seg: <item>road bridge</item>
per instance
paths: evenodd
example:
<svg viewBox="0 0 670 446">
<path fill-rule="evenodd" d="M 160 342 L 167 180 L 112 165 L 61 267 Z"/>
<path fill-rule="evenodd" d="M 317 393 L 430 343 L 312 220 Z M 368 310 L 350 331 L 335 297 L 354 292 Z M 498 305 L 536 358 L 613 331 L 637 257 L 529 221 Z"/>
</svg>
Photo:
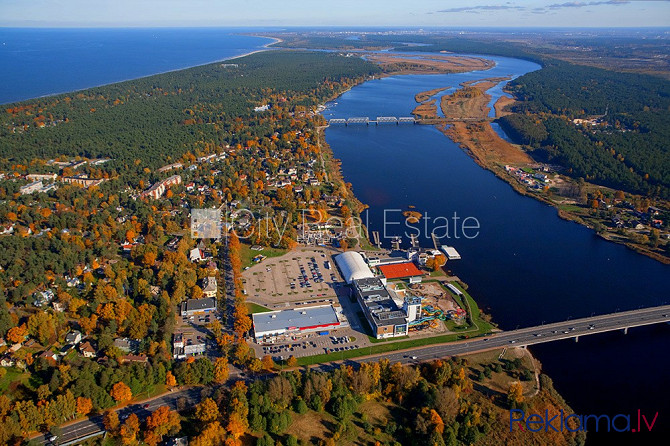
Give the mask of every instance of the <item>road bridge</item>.
<svg viewBox="0 0 670 446">
<path fill-rule="evenodd" d="M 368 118 L 370 117 L 351 117 L 346 119 L 340 118 L 333 118 L 328 121 L 329 125 L 343 124 L 346 126 L 353 124 L 363 124 L 368 125 L 373 124 L 377 125 L 386 124 L 415 124 L 419 122 L 413 117 L 380 116 L 373 119 Z"/>
</svg>

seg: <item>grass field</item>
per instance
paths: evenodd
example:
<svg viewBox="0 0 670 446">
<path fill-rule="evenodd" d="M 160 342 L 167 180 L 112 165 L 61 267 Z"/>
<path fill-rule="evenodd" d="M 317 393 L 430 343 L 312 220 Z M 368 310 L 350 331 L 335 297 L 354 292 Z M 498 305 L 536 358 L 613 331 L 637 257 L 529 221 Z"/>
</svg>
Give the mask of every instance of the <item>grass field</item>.
<svg viewBox="0 0 670 446">
<path fill-rule="evenodd" d="M 251 314 L 260 313 L 273 311 L 263 306 L 253 303 L 247 302 L 246 304 L 250 315 Z"/>
<path fill-rule="evenodd" d="M 14 367 L 9 367 L 4 369 L 7 372 L 0 379 L 0 394 L 5 394 L 12 383 L 18 381 L 26 381 L 28 377 L 28 374 L 23 372 L 18 369 Z"/>
<path fill-rule="evenodd" d="M 240 256 L 242 268 L 249 267 L 253 265 L 252 259 L 260 254 L 269 258 L 282 256 L 288 252 L 288 249 L 266 247 L 261 251 L 257 251 L 251 250 L 250 245 L 242 244 L 240 251 Z"/>
</svg>

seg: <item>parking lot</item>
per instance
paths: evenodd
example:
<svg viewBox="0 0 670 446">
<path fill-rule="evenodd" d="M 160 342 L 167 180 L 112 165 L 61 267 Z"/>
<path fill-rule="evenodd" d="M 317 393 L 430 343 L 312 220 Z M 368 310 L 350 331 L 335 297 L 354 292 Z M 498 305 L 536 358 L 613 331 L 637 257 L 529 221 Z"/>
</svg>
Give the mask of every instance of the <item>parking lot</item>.
<svg viewBox="0 0 670 446">
<path fill-rule="evenodd" d="M 255 346 L 257 353 L 263 356 L 268 355 L 272 356 L 274 360 L 279 360 L 286 359 L 291 356 L 297 357 L 309 356 L 326 353 L 334 353 L 358 348 L 367 343 L 359 342 L 360 334 L 358 337 L 353 336 L 341 335 L 339 330 L 331 335 L 319 335 L 316 333 L 310 333 L 285 343 L 277 345 Z"/>
<path fill-rule="evenodd" d="M 295 250 L 283 256 L 275 258 L 269 258 L 245 271 L 243 275 L 244 285 L 248 300 L 272 308 L 277 308 L 277 304 L 286 306 L 290 302 L 310 300 L 319 301 L 336 298 L 335 288 L 340 286 L 341 279 L 328 250 L 321 248 L 304 248 L 299 250 Z"/>
<path fill-rule="evenodd" d="M 211 314 L 195 315 L 189 317 L 181 316 L 180 317 L 174 331 L 175 335 L 181 334 L 184 335 L 184 341 L 186 345 L 188 345 L 204 343 L 206 347 L 206 354 L 211 354 L 217 351 L 217 347 L 215 341 L 209 338 L 210 331 L 205 327 L 216 318 L 220 320 L 218 313 Z"/>
</svg>

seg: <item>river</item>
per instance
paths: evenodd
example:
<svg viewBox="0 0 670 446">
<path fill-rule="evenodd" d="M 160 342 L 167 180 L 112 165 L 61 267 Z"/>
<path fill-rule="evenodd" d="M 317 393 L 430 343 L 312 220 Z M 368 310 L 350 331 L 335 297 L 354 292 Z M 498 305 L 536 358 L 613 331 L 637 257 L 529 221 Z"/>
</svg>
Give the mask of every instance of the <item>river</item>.
<svg viewBox="0 0 670 446">
<path fill-rule="evenodd" d="M 442 242 L 456 247 L 463 260 L 449 262 L 447 267 L 469 285 L 472 295 L 504 330 L 670 302 L 670 268 L 617 244 L 605 241 L 583 226 L 560 219 L 554 208 L 515 192 L 509 185 L 478 165 L 458 146 L 431 125 L 332 126 L 326 129 L 326 139 L 337 158 L 341 159 L 345 181 L 352 182 L 355 195 L 370 207 L 366 217 L 370 230 L 378 230 L 382 235 L 401 235 L 406 229 L 393 224 L 402 221 L 398 212 L 412 206 L 432 219 L 441 215 L 453 221 L 454 212 L 462 219 L 474 216 L 481 226 L 476 238 L 455 237 L 450 227 L 451 238 Z M 579 342 L 565 341 L 532 347 L 532 353 L 542 362 L 544 372 L 554 379 L 555 386 L 578 414 L 631 414 L 660 412 L 654 431 L 669 431 L 670 402 L 666 399 L 669 361 L 666 353 L 670 337 L 670 326 L 664 326 L 630 329 L 628 335 L 620 333 L 582 337 Z M 488 71 L 441 75 L 403 75 L 369 81 L 355 87 L 327 105 L 324 116 L 330 118 L 408 116 L 415 106 L 414 95 L 419 92 L 446 86 L 457 87 L 462 81 L 500 76 L 518 76 L 541 67 L 531 62 L 507 58 L 484 56 L 497 62 L 496 67 Z M 630 443 L 630 434 L 589 434 L 589 444 Z M 423 232 L 419 240 L 423 246 L 433 246 Z M 495 100 L 503 91 L 498 87 L 491 90 Z"/>
</svg>

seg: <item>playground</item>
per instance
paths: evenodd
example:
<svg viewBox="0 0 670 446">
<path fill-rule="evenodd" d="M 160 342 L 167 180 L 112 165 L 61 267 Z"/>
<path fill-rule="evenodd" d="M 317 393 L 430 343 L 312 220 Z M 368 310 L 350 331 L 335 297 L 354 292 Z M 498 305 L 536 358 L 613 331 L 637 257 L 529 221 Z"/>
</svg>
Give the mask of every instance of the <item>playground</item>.
<svg viewBox="0 0 670 446">
<path fill-rule="evenodd" d="M 438 331 L 443 331 L 445 327 L 444 321 L 451 320 L 457 325 L 463 323 L 465 319 L 466 313 L 456 302 L 451 294 L 444 289 L 439 283 L 433 282 L 425 283 L 415 284 L 411 286 L 412 293 L 422 298 L 422 317 L 419 319 L 409 324 L 409 331 L 415 331 L 429 329 L 441 329 Z"/>
</svg>

